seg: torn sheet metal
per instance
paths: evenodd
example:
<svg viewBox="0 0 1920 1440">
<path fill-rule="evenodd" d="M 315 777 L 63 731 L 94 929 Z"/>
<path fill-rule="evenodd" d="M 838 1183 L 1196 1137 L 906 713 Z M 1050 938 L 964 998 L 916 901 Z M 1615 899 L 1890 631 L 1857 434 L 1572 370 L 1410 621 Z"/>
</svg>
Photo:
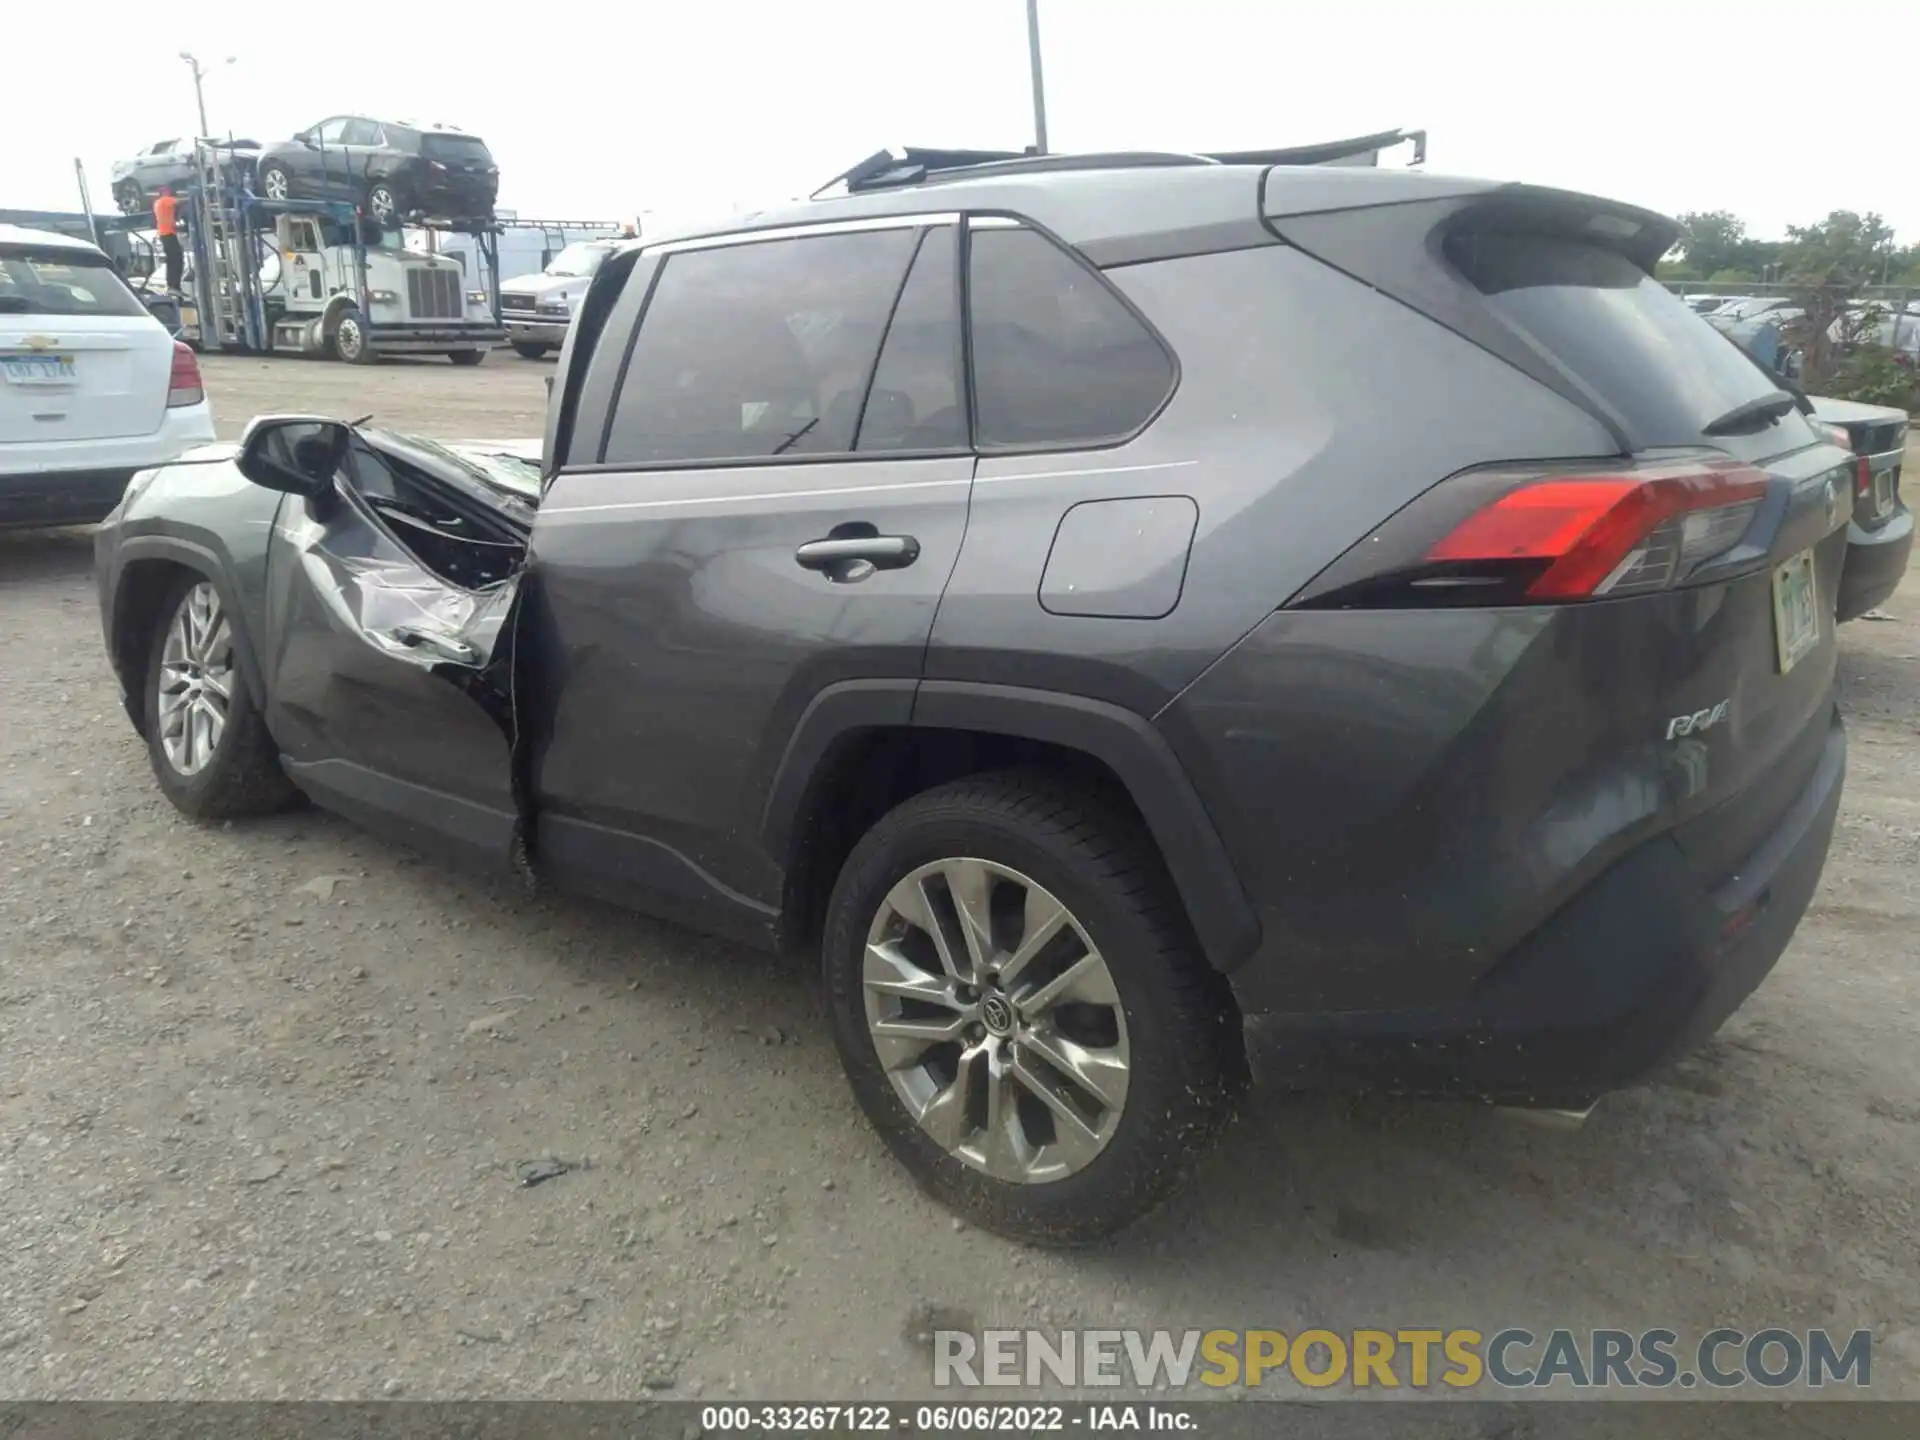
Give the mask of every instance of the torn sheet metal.
<svg viewBox="0 0 1920 1440">
<path fill-rule="evenodd" d="M 363 638 L 377 652 L 446 680 L 467 695 L 492 719 L 513 751 L 519 744 L 512 697 L 512 642 L 520 575 L 478 591 L 467 591 L 439 579 L 411 560 L 355 558 L 312 547 L 301 552 L 301 568 L 315 598 L 329 610 L 336 625 Z"/>
<path fill-rule="evenodd" d="M 369 643 L 390 656 L 429 668 L 449 663 L 473 670 L 487 669 L 518 594 L 518 578 L 478 591 L 465 591 L 435 578 L 414 562 L 335 555 L 319 548 L 302 552 L 302 567 L 315 595 L 327 604 L 343 627 L 359 631 Z"/>
</svg>

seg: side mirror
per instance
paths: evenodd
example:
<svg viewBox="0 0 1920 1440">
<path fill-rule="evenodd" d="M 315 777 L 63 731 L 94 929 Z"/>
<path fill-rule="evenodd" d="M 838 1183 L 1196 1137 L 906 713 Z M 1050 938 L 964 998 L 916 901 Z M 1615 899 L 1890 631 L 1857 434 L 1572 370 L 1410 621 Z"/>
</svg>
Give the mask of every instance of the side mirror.
<svg viewBox="0 0 1920 1440">
<path fill-rule="evenodd" d="M 296 141 L 309 149 L 315 148 L 315 133 L 310 130 L 299 132 L 292 138 Z"/>
<path fill-rule="evenodd" d="M 350 427 L 338 421 L 302 416 L 261 416 L 248 424 L 235 465 L 247 479 L 266 488 L 317 499 L 332 494 L 335 478 L 344 465 L 351 434 Z"/>
</svg>

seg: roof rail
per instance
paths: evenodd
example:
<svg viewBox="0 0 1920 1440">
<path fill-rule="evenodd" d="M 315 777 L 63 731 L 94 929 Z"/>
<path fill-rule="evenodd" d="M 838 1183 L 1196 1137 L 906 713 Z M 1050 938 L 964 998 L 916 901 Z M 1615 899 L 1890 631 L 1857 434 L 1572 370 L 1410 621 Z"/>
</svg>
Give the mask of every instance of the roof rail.
<svg viewBox="0 0 1920 1440">
<path fill-rule="evenodd" d="M 879 150 L 829 180 L 812 193 L 815 199 L 837 184 L 844 184 L 850 193 L 919 183 L 939 171 L 1021 159 L 1039 153 L 1031 148 L 1024 152 L 940 149 L 906 147 L 898 151 Z"/>
<path fill-rule="evenodd" d="M 1330 165 L 1345 162 L 1376 165 L 1381 151 L 1410 142 L 1416 148 L 1408 165 L 1421 165 L 1426 159 L 1427 132 L 1423 130 L 1397 130 L 1310 145 L 1276 149 L 1209 153 L 1208 158 L 1227 164 L 1260 164 L 1290 166 Z"/>
<path fill-rule="evenodd" d="M 851 194 L 916 185 L 944 179 L 1071 170 L 1231 164 L 1295 165 L 1376 164 L 1381 151 L 1409 142 L 1416 148 L 1410 164 L 1422 164 L 1426 157 L 1426 130 L 1393 130 L 1312 145 L 1273 149 L 1224 152 L 1125 151 L 1084 154 L 1040 154 L 1031 147 L 1022 152 L 917 148 L 878 151 L 833 177 L 811 194 L 817 199 L 841 184 Z"/>
</svg>

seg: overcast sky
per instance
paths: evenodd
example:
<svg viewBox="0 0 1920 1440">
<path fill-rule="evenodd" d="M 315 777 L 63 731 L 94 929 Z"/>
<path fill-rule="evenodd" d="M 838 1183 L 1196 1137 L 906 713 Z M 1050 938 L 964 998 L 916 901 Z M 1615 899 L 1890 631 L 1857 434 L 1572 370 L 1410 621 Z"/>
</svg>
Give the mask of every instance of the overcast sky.
<svg viewBox="0 0 1920 1440">
<path fill-rule="evenodd" d="M 459 125 L 486 138 L 503 170 L 501 203 L 526 217 L 682 220 L 806 192 L 870 151 L 893 143 L 1017 149 L 1032 138 L 1023 0 L 646 0 L 626 4 L 336 3 L 290 8 L 215 0 L 61 6 L 29 1 L 0 23 L 12 139 L 0 152 L 0 207 L 75 208 L 74 156 L 86 163 L 95 203 L 106 209 L 109 162 L 154 140 L 194 129 L 193 90 L 182 47 L 216 65 L 205 84 L 211 128 L 267 140 L 340 112 Z M 1405 125 L 1431 131 L 1429 169 L 1577 188 L 1667 211 L 1729 208 L 1767 238 L 1837 208 L 1878 209 L 1908 243 L 1920 240 L 1920 175 L 1913 156 L 1911 57 L 1920 52 L 1917 0 L 1828 0 L 1803 8 L 1733 0 L 1524 0 L 1041 0 L 1050 138 L 1054 150 L 1239 148 L 1308 142 Z"/>
</svg>

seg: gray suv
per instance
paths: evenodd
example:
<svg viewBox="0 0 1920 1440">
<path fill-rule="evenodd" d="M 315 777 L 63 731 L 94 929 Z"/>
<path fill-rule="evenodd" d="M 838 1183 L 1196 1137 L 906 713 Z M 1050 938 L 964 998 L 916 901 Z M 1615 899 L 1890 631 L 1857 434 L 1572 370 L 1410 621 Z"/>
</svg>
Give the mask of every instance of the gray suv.
<svg viewBox="0 0 1920 1440">
<path fill-rule="evenodd" d="M 1413 173 L 1137 155 L 1024 159 L 856 176 L 851 193 L 620 251 L 594 277 L 560 358 L 538 470 L 511 457 L 298 416 L 256 420 L 246 441 L 137 478 L 97 539 L 105 638 L 161 788 L 190 816 L 239 816 L 305 796 L 415 845 L 762 944 L 816 950 L 845 1071 L 874 1128 L 928 1191 L 990 1229 L 1060 1244 L 1106 1235 L 1167 1197 L 1252 1075 L 1578 1110 L 1710 1034 L 1775 964 L 1818 883 L 1840 795 L 1846 748 L 1835 705 L 1834 603 L 1847 541 L 1847 456 L 1649 271 L 1678 231 L 1656 214 L 1582 195 Z"/>
</svg>

